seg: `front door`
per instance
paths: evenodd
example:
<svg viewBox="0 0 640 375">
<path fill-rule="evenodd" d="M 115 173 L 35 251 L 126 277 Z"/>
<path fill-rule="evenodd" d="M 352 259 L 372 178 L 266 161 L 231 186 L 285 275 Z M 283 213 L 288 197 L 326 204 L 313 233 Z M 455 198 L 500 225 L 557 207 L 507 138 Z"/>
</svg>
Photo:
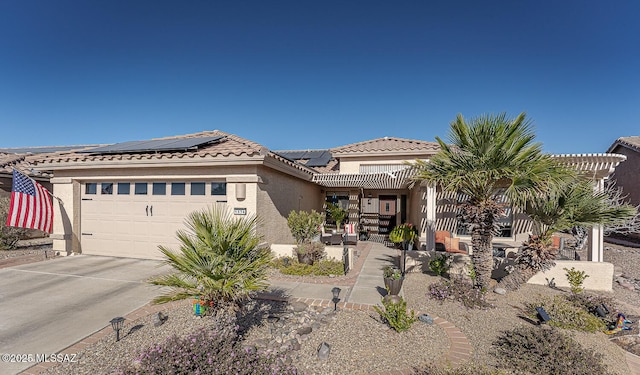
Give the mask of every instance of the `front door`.
<svg viewBox="0 0 640 375">
<path fill-rule="evenodd" d="M 397 201 L 397 197 L 394 195 L 381 195 L 379 201 L 379 233 L 381 234 L 388 235 L 391 230 L 396 226 Z"/>
</svg>

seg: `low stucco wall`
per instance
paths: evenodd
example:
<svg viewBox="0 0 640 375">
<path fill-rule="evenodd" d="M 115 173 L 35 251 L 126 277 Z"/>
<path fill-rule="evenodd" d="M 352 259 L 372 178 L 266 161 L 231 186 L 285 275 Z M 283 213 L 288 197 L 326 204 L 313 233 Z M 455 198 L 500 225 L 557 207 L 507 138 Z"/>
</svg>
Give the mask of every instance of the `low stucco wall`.
<svg viewBox="0 0 640 375">
<path fill-rule="evenodd" d="M 276 257 L 291 257 L 295 256 L 294 249 L 296 245 L 286 244 L 272 244 L 271 247 L 272 254 Z M 327 259 L 331 259 L 335 260 L 342 261 L 343 255 L 343 246 L 325 246 L 325 251 L 327 255 Z M 349 268 L 352 269 L 354 264 L 354 248 L 349 246 Z"/>
<path fill-rule="evenodd" d="M 548 281 L 553 280 L 557 287 L 569 288 L 570 286 L 564 268 L 570 269 L 574 266 L 577 271 L 585 271 L 588 276 L 583 283 L 583 287 L 588 290 L 612 291 L 614 268 L 613 264 L 605 262 L 597 262 L 566 260 L 558 260 L 555 267 L 545 272 L 540 272 L 531 278 L 527 283 L 539 285 L 548 285 Z M 407 263 L 406 261 L 407 272 L 429 272 L 428 262 L 439 254 L 448 254 L 453 257 L 453 261 L 457 267 L 463 267 L 463 262 L 470 262 L 470 257 L 463 254 L 453 254 L 431 251 L 407 251 Z M 495 268 L 492 277 L 497 278 L 503 277 L 506 273 L 504 269 L 506 265 L 513 264 L 513 260 L 502 258 L 494 258 L 494 264 Z M 398 250 L 398 257 L 403 255 Z"/>
<path fill-rule="evenodd" d="M 588 276 L 583 283 L 583 287 L 588 290 L 612 291 L 614 268 L 613 264 L 605 262 L 597 262 L 562 260 L 556 262 L 556 266 L 548 271 L 538 273 L 527 282 L 531 284 L 547 285 L 549 280 L 553 280 L 557 287 L 570 287 L 564 268 L 570 269 L 574 266 L 577 271 L 585 271 Z"/>
</svg>

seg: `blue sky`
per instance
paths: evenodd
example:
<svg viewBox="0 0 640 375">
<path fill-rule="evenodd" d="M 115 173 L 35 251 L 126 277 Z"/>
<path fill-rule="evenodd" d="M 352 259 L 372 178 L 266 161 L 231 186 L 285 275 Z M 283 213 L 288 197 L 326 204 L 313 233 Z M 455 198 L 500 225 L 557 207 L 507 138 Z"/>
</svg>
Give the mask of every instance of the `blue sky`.
<svg viewBox="0 0 640 375">
<path fill-rule="evenodd" d="M 431 141 L 437 136 L 446 138 L 450 122 L 460 113 L 469 118 L 485 113 L 506 112 L 513 116 L 526 111 L 547 153 L 602 153 L 620 136 L 640 135 L 640 4 L 637 0 L 601 1 L 586 0 L 546 1 L 332 1 L 129 1 L 1 0 L 0 13 L 0 147 L 111 143 L 219 129 L 259 142 L 271 149 L 327 148 L 389 135 Z"/>
</svg>

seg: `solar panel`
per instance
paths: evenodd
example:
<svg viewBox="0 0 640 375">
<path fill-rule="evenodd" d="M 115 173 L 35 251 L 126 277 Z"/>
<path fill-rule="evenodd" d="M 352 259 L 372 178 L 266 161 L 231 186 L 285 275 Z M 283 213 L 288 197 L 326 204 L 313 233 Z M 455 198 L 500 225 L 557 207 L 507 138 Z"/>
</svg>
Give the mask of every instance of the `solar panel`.
<svg viewBox="0 0 640 375">
<path fill-rule="evenodd" d="M 110 154 L 148 152 L 176 151 L 193 149 L 203 145 L 209 144 L 220 141 L 225 136 L 212 136 L 208 137 L 181 138 L 124 142 L 95 148 L 86 150 L 78 151 L 83 153 Z"/>
<path fill-rule="evenodd" d="M 310 158 L 308 162 L 307 161 L 306 166 L 313 167 L 318 167 L 325 166 L 328 164 L 332 157 L 329 151 L 325 151 L 320 154 L 314 157 L 315 158 Z"/>
<path fill-rule="evenodd" d="M 281 156 L 293 161 L 308 160 L 304 164 L 309 167 L 317 167 L 326 166 L 332 158 L 331 153 L 327 150 L 313 150 L 311 151 L 282 151 L 276 152 Z"/>
</svg>

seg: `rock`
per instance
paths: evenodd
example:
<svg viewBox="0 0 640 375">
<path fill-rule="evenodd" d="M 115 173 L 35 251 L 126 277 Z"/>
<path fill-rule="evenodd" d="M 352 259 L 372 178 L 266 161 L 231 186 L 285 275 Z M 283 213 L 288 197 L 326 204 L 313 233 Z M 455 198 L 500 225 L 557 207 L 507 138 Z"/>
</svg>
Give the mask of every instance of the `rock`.
<svg viewBox="0 0 640 375">
<path fill-rule="evenodd" d="M 326 360 L 329 358 L 330 352 L 330 346 L 326 342 L 322 342 L 319 346 L 317 351 L 318 359 L 322 360 Z"/>
<path fill-rule="evenodd" d="M 301 349 L 301 345 L 299 341 L 296 339 L 292 339 L 288 341 L 289 347 L 290 345 L 291 350 L 293 350 L 297 351 Z"/>
<path fill-rule="evenodd" d="M 296 302 L 292 302 L 290 306 L 294 312 L 301 312 L 305 311 L 308 307 L 309 306 L 305 303 L 300 301 L 294 301 Z"/>
<path fill-rule="evenodd" d="M 432 317 L 427 314 L 422 314 L 418 316 L 418 319 L 422 322 L 430 325 L 434 323 L 434 321 Z"/>
<path fill-rule="evenodd" d="M 620 267 L 616 266 L 614 268 L 614 277 L 617 278 L 621 277 L 623 275 L 623 271 Z"/>
<path fill-rule="evenodd" d="M 311 326 L 304 326 L 299 328 L 298 328 L 296 332 L 301 335 L 307 335 L 311 333 L 312 331 L 313 330 Z"/>
<path fill-rule="evenodd" d="M 635 286 L 632 284 L 626 281 L 625 282 L 621 282 L 620 285 L 625 288 L 632 291 L 635 290 Z"/>
<path fill-rule="evenodd" d="M 270 339 L 262 338 L 261 339 L 257 339 L 253 342 L 252 346 L 256 347 L 257 348 L 265 348 L 268 346 L 269 340 Z"/>
<path fill-rule="evenodd" d="M 158 327 L 165 323 L 168 318 L 169 317 L 161 312 L 156 313 L 158 314 L 154 314 L 153 319 L 153 323 L 155 327 Z"/>
<path fill-rule="evenodd" d="M 508 292 L 503 288 L 501 288 L 499 287 L 494 289 L 494 293 L 501 295 L 504 295 Z"/>
</svg>

